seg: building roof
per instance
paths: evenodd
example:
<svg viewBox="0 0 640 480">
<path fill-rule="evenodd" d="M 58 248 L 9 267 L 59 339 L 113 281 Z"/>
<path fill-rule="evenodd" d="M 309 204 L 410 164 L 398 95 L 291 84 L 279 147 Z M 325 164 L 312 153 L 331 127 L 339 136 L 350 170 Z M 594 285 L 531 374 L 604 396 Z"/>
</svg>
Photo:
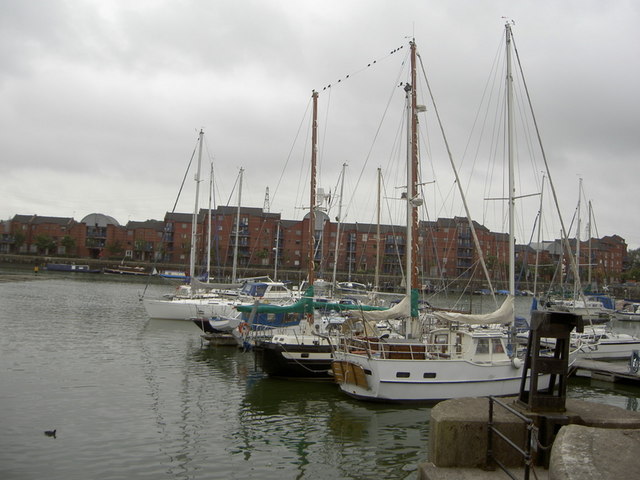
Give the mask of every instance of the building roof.
<svg viewBox="0 0 640 480">
<path fill-rule="evenodd" d="M 191 214 L 185 213 L 171 212 L 167 212 L 165 215 L 165 221 L 169 221 L 189 223 L 193 220 L 192 219 L 193 215 Z"/>
<path fill-rule="evenodd" d="M 93 213 L 84 217 L 80 222 L 89 225 L 99 227 L 105 227 L 111 225 L 120 226 L 117 220 L 110 216 L 99 213 Z"/>
<path fill-rule="evenodd" d="M 131 221 L 127 222 L 126 229 L 137 229 L 141 228 L 152 229 L 160 232 L 164 231 L 165 223 L 164 221 L 156 220 L 148 220 L 144 221 Z"/>
<path fill-rule="evenodd" d="M 71 217 L 55 217 L 32 215 L 15 215 L 12 221 L 28 224 L 43 224 L 50 223 L 48 224 L 68 225 L 74 222 L 74 219 Z"/>
</svg>

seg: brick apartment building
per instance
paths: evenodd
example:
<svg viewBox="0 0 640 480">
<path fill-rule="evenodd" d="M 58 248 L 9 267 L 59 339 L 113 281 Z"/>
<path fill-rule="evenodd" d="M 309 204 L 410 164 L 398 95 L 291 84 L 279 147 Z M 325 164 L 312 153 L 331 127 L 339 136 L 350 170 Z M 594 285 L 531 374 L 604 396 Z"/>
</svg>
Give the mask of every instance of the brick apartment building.
<svg viewBox="0 0 640 480">
<path fill-rule="evenodd" d="M 15 253 L 161 263 L 188 266 L 190 254 L 193 215 L 184 213 L 166 213 L 164 220 L 130 221 L 124 226 L 108 215 L 90 214 L 79 221 L 66 217 L 43 217 L 35 215 L 17 215 L 0 225 L 0 253 Z M 238 269 L 273 268 L 277 259 L 279 269 L 305 273 L 308 269 L 309 221 L 308 216 L 299 221 L 282 219 L 280 214 L 266 212 L 259 208 L 242 207 L 238 213 L 238 207 L 220 206 L 210 212 L 202 208 L 197 217 L 197 265 L 204 265 L 209 238 L 212 271 L 216 276 L 232 266 L 236 254 Z M 325 213 L 318 211 L 316 215 L 314 269 L 329 278 L 335 266 L 341 277 L 360 274 L 372 274 L 376 269 L 376 261 L 381 275 L 398 276 L 403 272 L 407 248 L 404 226 L 332 222 Z M 435 279 L 482 279 L 472 233 L 466 218 L 456 217 L 420 222 L 418 244 L 419 268 L 422 276 Z M 580 264 L 586 280 L 586 265 L 590 265 L 593 278 L 602 283 L 619 282 L 627 249 L 624 239 L 614 235 L 582 242 Z M 508 273 L 508 234 L 493 232 L 474 221 L 474 228 L 489 271 L 493 278 L 506 281 Z M 564 256 L 560 240 L 545 243 L 537 252 L 540 279 L 550 281 Z M 537 253 L 531 246 L 517 245 L 516 250 L 517 274 L 522 281 L 532 279 Z M 380 232 L 380 243 L 377 235 L 378 227 Z"/>
</svg>

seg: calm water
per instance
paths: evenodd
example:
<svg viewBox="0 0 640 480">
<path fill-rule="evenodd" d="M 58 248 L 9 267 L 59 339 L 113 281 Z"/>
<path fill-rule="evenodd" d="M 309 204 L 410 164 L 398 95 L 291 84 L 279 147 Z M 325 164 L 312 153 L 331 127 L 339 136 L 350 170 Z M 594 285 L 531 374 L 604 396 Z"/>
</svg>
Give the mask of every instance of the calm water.
<svg viewBox="0 0 640 480">
<path fill-rule="evenodd" d="M 364 479 L 377 478 L 416 479 L 417 464 L 427 459 L 429 408 L 370 404 L 348 399 L 333 384 L 286 381 L 267 378 L 255 367 L 253 355 L 227 347 L 209 347 L 201 343 L 198 328 L 186 322 L 148 320 L 138 296 L 145 284 L 101 275 L 44 273 L 35 281 L 13 281 L 0 284 L 0 479 L 121 479 L 125 478 L 216 479 Z M 640 390 L 574 380 L 569 394 L 636 410 Z M 151 285 L 147 293 L 155 296 L 170 290 L 167 286 Z M 44 436 L 44 430 L 57 429 L 56 438 Z"/>
</svg>

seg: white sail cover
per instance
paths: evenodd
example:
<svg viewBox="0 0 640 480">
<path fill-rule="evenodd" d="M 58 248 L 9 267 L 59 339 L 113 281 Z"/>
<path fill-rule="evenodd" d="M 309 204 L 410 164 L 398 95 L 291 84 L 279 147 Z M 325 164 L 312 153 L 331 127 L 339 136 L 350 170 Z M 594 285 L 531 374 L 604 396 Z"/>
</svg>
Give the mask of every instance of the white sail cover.
<svg viewBox="0 0 640 480">
<path fill-rule="evenodd" d="M 373 322 L 377 322 L 385 320 L 410 316 L 411 312 L 410 310 L 411 304 L 409 296 L 405 296 L 399 303 L 386 310 L 367 311 L 359 310 L 354 310 L 350 312 L 353 316 L 366 321 Z"/>
<path fill-rule="evenodd" d="M 194 289 L 203 291 L 218 290 L 237 290 L 242 287 L 243 283 L 214 283 L 202 282 L 196 278 L 192 278 L 190 284 Z"/>
<path fill-rule="evenodd" d="M 491 313 L 485 314 L 469 314 L 438 311 L 434 311 L 433 314 L 439 320 L 450 322 L 457 322 L 476 325 L 503 324 L 505 325 L 514 322 L 514 297 L 509 294 L 499 309 Z"/>
</svg>

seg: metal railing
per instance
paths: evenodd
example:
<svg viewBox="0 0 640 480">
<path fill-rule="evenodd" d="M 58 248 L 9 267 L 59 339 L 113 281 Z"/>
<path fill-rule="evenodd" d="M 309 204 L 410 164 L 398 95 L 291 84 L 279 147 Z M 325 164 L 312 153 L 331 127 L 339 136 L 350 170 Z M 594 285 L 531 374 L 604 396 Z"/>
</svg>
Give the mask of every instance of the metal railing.
<svg viewBox="0 0 640 480">
<path fill-rule="evenodd" d="M 524 457 L 524 479 L 529 480 L 532 467 L 532 462 L 531 447 L 534 436 L 534 431 L 538 429 L 533 423 L 532 419 L 525 416 L 516 410 L 494 397 L 489 396 L 489 417 L 487 433 L 488 433 L 486 462 L 488 468 L 492 468 L 494 464 L 499 466 L 511 479 L 518 480 L 513 473 L 509 471 L 505 465 L 494 456 L 493 445 L 493 438 L 494 434 L 498 436 L 521 455 Z M 515 443 L 503 433 L 498 430 L 494 423 L 494 402 L 502 407 L 526 424 L 527 432 L 526 444 L 523 448 Z"/>
</svg>

